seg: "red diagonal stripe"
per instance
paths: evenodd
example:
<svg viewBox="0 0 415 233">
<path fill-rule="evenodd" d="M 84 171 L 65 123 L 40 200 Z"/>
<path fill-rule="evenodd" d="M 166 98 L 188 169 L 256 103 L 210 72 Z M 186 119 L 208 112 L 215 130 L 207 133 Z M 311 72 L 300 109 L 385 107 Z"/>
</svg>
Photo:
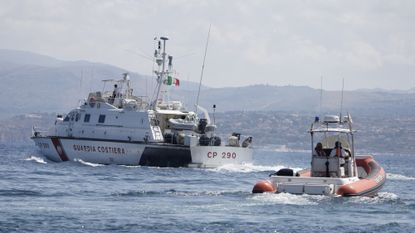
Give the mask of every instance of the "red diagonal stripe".
<svg viewBox="0 0 415 233">
<path fill-rule="evenodd" d="M 51 138 L 53 144 L 58 154 L 62 161 L 67 161 L 69 160 L 60 141 L 58 138 Z"/>
</svg>

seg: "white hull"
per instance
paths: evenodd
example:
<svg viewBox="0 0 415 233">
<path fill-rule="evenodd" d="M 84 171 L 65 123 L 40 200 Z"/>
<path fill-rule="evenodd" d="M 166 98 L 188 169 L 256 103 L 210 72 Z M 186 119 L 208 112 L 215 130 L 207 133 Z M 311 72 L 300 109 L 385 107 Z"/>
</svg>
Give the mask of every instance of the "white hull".
<svg viewBox="0 0 415 233">
<path fill-rule="evenodd" d="M 50 160 L 57 162 L 81 160 L 87 162 L 103 164 L 135 165 L 169 167 L 179 167 L 183 166 L 198 167 L 216 167 L 228 164 L 239 164 L 252 162 L 252 149 L 247 148 L 224 146 L 188 146 L 159 143 L 142 143 L 123 141 L 116 141 L 89 139 L 57 138 L 58 137 L 33 137 L 33 139 L 43 155 Z"/>
<path fill-rule="evenodd" d="M 356 182 L 359 180 L 357 177 L 345 178 L 339 178 L 317 177 L 297 177 L 275 176 L 270 177 L 271 182 L 273 182 L 277 188 L 277 192 L 282 193 L 303 194 L 316 195 L 320 195 L 337 196 L 338 189 L 344 185 Z"/>
<path fill-rule="evenodd" d="M 291 169 L 282 169 L 275 174 L 273 174 L 266 180 L 261 181 L 256 184 L 253 189 L 253 193 L 261 193 L 265 192 L 284 193 L 318 195 L 337 196 L 375 196 L 384 184 L 386 180 L 386 174 L 383 168 L 374 160 L 372 156 L 358 156 L 356 159 L 358 173 L 356 176 L 344 177 L 311 177 L 311 170 L 303 170 L 296 173 L 295 176 Z"/>
<path fill-rule="evenodd" d="M 227 164 L 241 164 L 248 163 L 252 162 L 252 149 L 248 148 L 239 147 L 221 146 L 195 146 L 191 148 L 192 162 L 200 167 L 216 167 L 221 166 Z"/>
</svg>

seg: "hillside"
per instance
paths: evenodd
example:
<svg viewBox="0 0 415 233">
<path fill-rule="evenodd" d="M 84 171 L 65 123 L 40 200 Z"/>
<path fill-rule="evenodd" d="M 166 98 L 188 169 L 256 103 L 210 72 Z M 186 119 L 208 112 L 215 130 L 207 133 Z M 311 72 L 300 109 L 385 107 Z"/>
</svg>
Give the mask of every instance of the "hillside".
<svg viewBox="0 0 415 233">
<path fill-rule="evenodd" d="M 35 112 L 52 112 L 65 113 L 77 106 L 78 101 L 85 98 L 90 91 L 102 90 L 103 86 L 102 79 L 118 79 L 126 70 L 114 66 L 86 61 L 63 61 L 50 57 L 22 51 L 0 50 L 0 81 L 3 87 L 0 93 L 0 119 L 4 119 L 14 115 Z M 287 86 L 251 85 L 253 86 L 213 88 L 203 87 L 200 96 L 200 104 L 211 110 L 211 105 L 216 104 L 218 112 L 235 111 L 277 111 L 315 113 L 320 111 L 320 90 L 304 86 Z M 415 88 L 406 91 L 368 90 L 345 91 L 344 96 L 343 110 L 360 114 L 373 114 L 398 116 L 415 114 Z M 180 87 L 171 89 L 171 99 L 181 100 L 189 107 L 193 108 L 197 95 L 198 83 L 182 81 Z M 135 94 L 141 96 L 149 96 L 153 93 L 154 78 L 134 73 L 130 73 Z M 322 112 L 340 112 L 340 99 L 341 93 L 337 91 L 323 91 Z"/>
<path fill-rule="evenodd" d="M 274 111 L 297 112 L 311 113 L 315 114 L 320 112 L 320 90 L 308 87 L 296 86 L 283 86 L 253 85 L 253 86 L 225 88 L 212 88 L 201 91 L 200 102 L 203 106 L 209 107 L 216 103 L 218 111 L 222 112 L 229 111 Z M 392 116 L 411 115 L 415 114 L 415 93 L 408 91 L 403 92 L 383 91 L 344 91 L 343 112 L 349 112 L 367 115 L 388 115 Z M 321 112 L 340 113 L 341 91 L 323 91 L 323 96 L 321 104 Z M 195 102 L 192 100 L 193 92 L 183 92 L 174 97 L 183 100 L 191 105 Z"/>
<path fill-rule="evenodd" d="M 18 114 L 24 114 L 30 112 L 66 112 L 77 105 L 78 101 L 87 97 L 87 94 L 91 91 L 101 90 L 103 87 L 101 80 L 108 79 L 119 79 L 126 70 L 114 66 L 86 61 L 64 61 L 41 55 L 28 52 L 8 50 L 0 50 L 0 81 L 3 87 L 0 93 L 0 120 Z M 154 77 L 145 76 L 135 73 L 130 73 L 135 93 L 140 96 L 151 95 L 154 85 Z M 182 84 L 182 90 L 194 90 L 198 88 L 198 84 L 184 81 Z"/>
</svg>

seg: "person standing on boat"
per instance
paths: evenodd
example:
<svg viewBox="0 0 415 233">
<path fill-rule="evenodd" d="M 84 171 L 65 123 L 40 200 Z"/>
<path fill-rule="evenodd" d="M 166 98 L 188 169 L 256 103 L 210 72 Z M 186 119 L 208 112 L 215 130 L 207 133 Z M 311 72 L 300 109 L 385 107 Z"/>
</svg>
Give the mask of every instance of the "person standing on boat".
<svg viewBox="0 0 415 233">
<path fill-rule="evenodd" d="M 121 88 L 117 86 L 119 85 L 115 84 L 114 87 L 113 96 L 114 100 L 116 97 L 120 97 L 122 96 L 121 92 Z"/>
<path fill-rule="evenodd" d="M 112 94 L 109 98 L 109 103 L 112 104 L 113 104 L 118 92 L 118 88 L 116 83 L 114 86 L 114 89 Z"/>
<path fill-rule="evenodd" d="M 334 157 L 336 156 L 341 157 L 342 153 L 342 149 L 343 149 L 341 145 L 341 142 L 337 141 L 336 140 L 335 145 L 333 149 L 330 153 L 330 157 Z"/>
<path fill-rule="evenodd" d="M 113 93 L 111 98 L 112 100 L 112 104 L 113 104 L 118 107 L 120 107 L 121 103 L 120 97 L 121 99 L 122 97 L 122 88 L 120 87 L 116 84 L 114 84 L 114 88 Z"/>
<path fill-rule="evenodd" d="M 339 162 L 340 168 L 342 168 L 344 174 L 344 169 L 346 161 L 345 158 L 346 158 L 344 150 L 341 145 L 341 142 L 337 141 L 336 140 L 334 149 L 331 151 L 330 156 L 331 157 L 337 157 L 339 158 Z M 341 172 L 339 175 L 340 176 Z M 343 173 L 342 175 L 344 175 Z"/>
<path fill-rule="evenodd" d="M 320 142 L 316 144 L 315 151 L 315 155 L 323 157 L 324 156 L 326 156 L 326 154 L 324 150 L 323 149 L 322 142 L 321 144 Z"/>
</svg>

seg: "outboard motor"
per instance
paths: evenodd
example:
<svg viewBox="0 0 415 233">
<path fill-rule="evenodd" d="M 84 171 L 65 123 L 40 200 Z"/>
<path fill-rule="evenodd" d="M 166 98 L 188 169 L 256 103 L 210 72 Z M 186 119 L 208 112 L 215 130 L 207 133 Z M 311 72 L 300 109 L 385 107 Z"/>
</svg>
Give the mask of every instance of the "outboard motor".
<svg viewBox="0 0 415 233">
<path fill-rule="evenodd" d="M 172 141 L 173 135 L 170 133 L 165 133 L 164 136 L 164 142 L 168 143 L 172 143 Z"/>
<path fill-rule="evenodd" d="M 202 146 L 208 146 L 210 144 L 210 140 L 211 140 L 208 136 L 204 135 L 202 135 L 199 140 L 199 144 Z"/>
<path fill-rule="evenodd" d="M 222 145 L 221 144 L 221 138 L 217 136 L 214 136 L 210 138 L 211 141 L 211 145 L 218 146 Z"/>
<path fill-rule="evenodd" d="M 233 131 L 232 136 L 234 136 L 238 138 L 238 142 L 240 139 L 241 134 L 239 133 L 234 132 Z"/>
<path fill-rule="evenodd" d="M 283 168 L 272 174 L 270 174 L 270 176 L 274 175 L 281 176 L 294 176 L 294 171 L 291 169 L 287 168 Z"/>
<path fill-rule="evenodd" d="M 251 136 L 247 138 L 243 141 L 242 146 L 243 147 L 245 148 L 249 146 L 252 142 L 252 137 Z"/>
<path fill-rule="evenodd" d="M 205 131 L 207 124 L 207 119 L 199 119 L 198 127 L 198 131 L 202 134 L 206 133 L 205 132 Z"/>
<path fill-rule="evenodd" d="M 238 137 L 234 136 L 229 136 L 228 140 L 228 144 L 229 146 L 238 147 L 240 146 L 239 143 Z"/>
<path fill-rule="evenodd" d="M 171 133 L 168 133 L 164 134 L 164 142 L 168 143 L 177 144 L 177 136 L 175 134 Z"/>
</svg>

